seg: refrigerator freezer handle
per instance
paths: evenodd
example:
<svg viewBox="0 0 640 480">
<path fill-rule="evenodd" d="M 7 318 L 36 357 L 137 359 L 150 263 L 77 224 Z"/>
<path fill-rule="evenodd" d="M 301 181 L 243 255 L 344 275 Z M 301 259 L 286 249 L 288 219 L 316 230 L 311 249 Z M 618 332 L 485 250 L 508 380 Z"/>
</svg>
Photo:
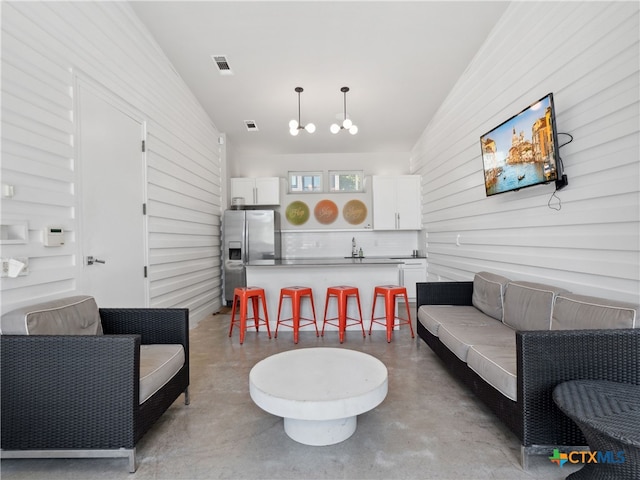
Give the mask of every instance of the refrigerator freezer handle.
<svg viewBox="0 0 640 480">
<path fill-rule="evenodd" d="M 246 266 L 249 262 L 250 258 L 249 259 L 250 254 L 249 243 L 249 229 L 247 223 L 246 217 L 245 216 L 245 221 L 243 227 L 243 241 L 244 247 L 243 262 Z"/>
</svg>

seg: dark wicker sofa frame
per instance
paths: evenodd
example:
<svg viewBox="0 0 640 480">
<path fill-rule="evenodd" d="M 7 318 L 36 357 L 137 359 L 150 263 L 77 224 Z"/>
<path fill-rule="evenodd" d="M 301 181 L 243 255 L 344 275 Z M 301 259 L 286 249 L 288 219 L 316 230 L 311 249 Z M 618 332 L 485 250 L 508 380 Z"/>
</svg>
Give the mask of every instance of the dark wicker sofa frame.
<svg viewBox="0 0 640 480">
<path fill-rule="evenodd" d="M 481 378 L 424 327 L 421 323 L 417 322 L 417 333 L 442 360 L 445 366 L 475 394 L 521 441 L 521 461 L 523 468 L 527 469 L 527 456 L 533 455 L 551 454 L 554 447 L 571 447 L 578 449 L 587 445 L 586 440 L 576 425 L 557 408 L 552 399 L 552 392 L 555 386 L 567 380 L 584 379 L 599 379 L 640 385 L 640 329 L 567 330 L 547 331 L 516 331 L 517 371 L 517 402 L 508 399 Z M 472 305 L 473 282 L 430 282 L 417 284 L 417 310 L 422 305 Z"/>
<path fill-rule="evenodd" d="M 181 393 L 185 392 L 185 404 L 189 403 L 188 391 L 189 375 L 188 309 L 141 308 L 125 309 L 99 308 L 104 336 L 50 335 L 5 335 L 1 337 L 1 438 L 2 458 L 34 458 L 125 457 L 129 459 L 129 472 L 136 472 L 135 445 Z M 186 363 L 172 379 L 143 403 L 139 405 L 140 349 L 141 344 L 183 344 Z"/>
</svg>

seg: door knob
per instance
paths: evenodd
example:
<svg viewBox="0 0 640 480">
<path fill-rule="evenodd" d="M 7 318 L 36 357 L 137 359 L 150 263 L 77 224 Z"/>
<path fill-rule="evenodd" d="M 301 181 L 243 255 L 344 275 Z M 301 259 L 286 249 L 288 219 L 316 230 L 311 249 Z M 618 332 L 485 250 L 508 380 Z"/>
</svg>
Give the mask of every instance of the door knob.
<svg viewBox="0 0 640 480">
<path fill-rule="evenodd" d="M 87 265 L 92 265 L 95 263 L 105 264 L 106 263 L 105 260 L 101 260 L 96 258 L 92 256 L 87 256 Z"/>
</svg>

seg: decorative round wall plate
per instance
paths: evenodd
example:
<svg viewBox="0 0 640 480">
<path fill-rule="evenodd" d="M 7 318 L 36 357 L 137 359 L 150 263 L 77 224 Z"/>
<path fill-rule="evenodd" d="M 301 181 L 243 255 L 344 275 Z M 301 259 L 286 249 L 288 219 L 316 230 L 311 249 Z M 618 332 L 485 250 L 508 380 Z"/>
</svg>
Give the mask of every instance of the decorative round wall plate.
<svg viewBox="0 0 640 480">
<path fill-rule="evenodd" d="M 362 201 L 358 200 L 350 200 L 344 205 L 343 210 L 343 217 L 349 224 L 356 225 L 360 224 L 364 222 L 367 216 L 367 207 Z"/>
<path fill-rule="evenodd" d="M 314 215 L 317 221 L 322 224 L 327 225 L 333 223 L 337 219 L 338 213 L 338 208 L 336 204 L 332 201 L 327 199 L 323 199 L 317 203 L 314 209 Z"/>
<path fill-rule="evenodd" d="M 305 202 L 299 201 L 294 201 L 287 206 L 285 214 L 286 219 L 293 225 L 302 225 L 307 222 L 310 216 L 310 212 L 309 208 Z"/>
</svg>

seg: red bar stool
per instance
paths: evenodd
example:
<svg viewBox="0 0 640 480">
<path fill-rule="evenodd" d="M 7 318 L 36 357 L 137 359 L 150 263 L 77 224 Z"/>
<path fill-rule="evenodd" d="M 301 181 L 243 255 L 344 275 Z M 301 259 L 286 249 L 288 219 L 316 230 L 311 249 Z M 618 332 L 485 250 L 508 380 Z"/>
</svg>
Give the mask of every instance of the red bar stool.
<svg viewBox="0 0 640 480">
<path fill-rule="evenodd" d="M 392 330 L 397 326 L 408 324 L 411 331 L 411 337 L 414 338 L 414 333 L 411 320 L 409 303 L 406 288 L 401 286 L 393 285 L 385 285 L 381 286 L 376 286 L 374 290 L 374 296 L 369 333 L 371 336 L 372 327 L 374 323 L 380 324 L 386 326 L 387 342 L 391 342 Z M 407 312 L 407 319 L 401 318 L 395 315 L 396 297 L 404 297 L 405 304 Z M 385 308 L 385 317 L 374 317 L 376 302 L 379 295 L 384 296 Z M 398 323 L 394 322 L 398 319 Z"/>
<path fill-rule="evenodd" d="M 362 319 L 361 307 L 358 288 L 350 286 L 334 286 L 327 288 L 324 317 L 322 331 L 321 335 L 323 336 L 326 323 L 327 324 L 338 327 L 340 343 L 343 343 L 346 329 L 347 327 L 358 324 L 362 327 L 363 337 L 366 336 Z M 348 301 L 349 298 L 355 298 L 358 308 L 360 319 L 348 317 L 347 313 Z M 327 313 L 330 299 L 334 297 L 337 299 L 337 317 L 327 318 Z M 354 320 L 350 323 L 347 323 L 348 320 Z M 335 324 L 333 320 L 339 320 Z"/>
<path fill-rule="evenodd" d="M 234 295 L 229 336 L 231 338 L 234 325 L 239 323 L 240 331 L 240 344 L 243 344 L 245 334 L 247 327 L 247 320 L 253 319 L 256 332 L 261 324 L 266 326 L 268 337 L 271 338 L 266 302 L 266 296 L 263 288 L 255 287 L 239 287 L 234 289 Z M 265 319 L 259 319 L 259 302 L 261 298 L 262 306 Z M 247 317 L 248 301 L 251 300 L 253 317 Z M 240 314 L 239 319 L 235 319 L 236 307 L 239 302 L 240 306 Z"/>
<path fill-rule="evenodd" d="M 317 336 L 319 336 L 316 319 L 312 288 L 299 286 L 286 287 L 281 289 L 278 310 L 275 338 L 277 338 L 278 330 L 279 326 L 282 325 L 289 328 L 293 328 L 294 343 L 297 344 L 299 336 L 299 328 L 314 324 Z M 292 318 L 280 319 L 282 303 L 285 298 L 291 298 Z M 301 302 L 304 297 L 309 297 L 313 318 L 309 318 L 301 317 Z M 305 320 L 307 323 L 300 323 L 301 320 Z"/>
</svg>

